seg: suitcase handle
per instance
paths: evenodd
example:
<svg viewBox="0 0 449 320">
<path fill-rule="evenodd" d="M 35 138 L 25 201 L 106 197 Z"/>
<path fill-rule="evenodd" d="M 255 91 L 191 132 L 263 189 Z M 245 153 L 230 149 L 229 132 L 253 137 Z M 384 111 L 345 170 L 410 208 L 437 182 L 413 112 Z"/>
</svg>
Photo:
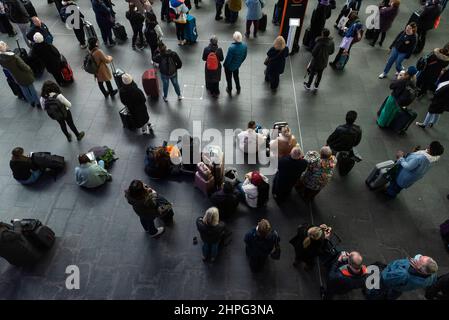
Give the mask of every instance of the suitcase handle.
<svg viewBox="0 0 449 320">
<path fill-rule="evenodd" d="M 111 61 L 111 68 L 114 75 L 116 71 L 116 69 L 113 61 Z"/>
<path fill-rule="evenodd" d="M 19 41 L 20 40 L 16 39 L 17 46 L 20 52 L 21 48 L 19 42 Z"/>
</svg>

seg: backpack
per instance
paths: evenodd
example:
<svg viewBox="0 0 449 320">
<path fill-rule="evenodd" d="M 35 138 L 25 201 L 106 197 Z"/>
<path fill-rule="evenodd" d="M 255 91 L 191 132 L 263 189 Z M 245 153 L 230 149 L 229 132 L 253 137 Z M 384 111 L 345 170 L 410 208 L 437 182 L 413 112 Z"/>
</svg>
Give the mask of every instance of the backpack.
<svg viewBox="0 0 449 320">
<path fill-rule="evenodd" d="M 160 65 L 160 70 L 162 74 L 171 76 L 175 74 L 177 70 L 177 68 L 174 60 L 171 53 L 170 53 L 164 56 L 162 62 Z"/>
<path fill-rule="evenodd" d="M 219 66 L 219 63 L 218 58 L 215 52 L 210 52 L 207 57 L 206 64 L 206 66 L 207 70 L 211 71 L 215 71 L 218 70 Z"/>
<path fill-rule="evenodd" d="M 95 75 L 97 74 L 99 67 L 96 62 L 92 54 L 93 53 L 88 53 L 85 58 L 83 64 L 83 69 L 88 73 Z"/>
<path fill-rule="evenodd" d="M 416 90 L 412 85 L 408 84 L 406 86 L 399 96 L 397 100 L 397 103 L 402 107 L 408 106 L 415 100 L 416 96 Z"/>
<path fill-rule="evenodd" d="M 115 150 L 110 148 L 107 146 L 95 146 L 88 150 L 88 152 L 93 152 L 95 156 L 96 160 L 101 161 L 99 160 L 103 160 L 105 164 L 105 169 L 109 169 L 112 165 L 118 159 L 115 154 Z"/>
<path fill-rule="evenodd" d="M 49 117 L 54 120 L 58 121 L 65 120 L 67 117 L 67 109 L 62 104 L 56 97 L 50 97 L 46 99 L 45 105 L 45 109 Z"/>
</svg>

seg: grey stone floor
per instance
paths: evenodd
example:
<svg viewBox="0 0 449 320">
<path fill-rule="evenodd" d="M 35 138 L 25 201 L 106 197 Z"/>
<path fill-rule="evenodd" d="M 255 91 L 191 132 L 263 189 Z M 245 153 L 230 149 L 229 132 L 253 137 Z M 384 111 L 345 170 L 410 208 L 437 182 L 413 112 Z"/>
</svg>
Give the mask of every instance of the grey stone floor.
<svg viewBox="0 0 449 320">
<path fill-rule="evenodd" d="M 73 34 L 58 21 L 54 7 L 41 0 L 34 2 L 39 14 L 55 34 L 55 44 L 73 66 L 76 82 L 64 90 L 64 95 L 72 101 L 75 124 L 87 133 L 84 141 L 68 143 L 55 122 L 14 97 L 2 75 L 0 93 L 0 216 L 1 221 L 28 217 L 39 218 L 54 229 L 58 238 L 55 247 L 42 263 L 30 270 L 17 269 L 0 260 L 0 299 L 318 299 L 319 281 L 317 272 L 300 272 L 291 266 L 294 253 L 288 242 L 298 224 L 311 221 L 328 223 L 342 237 L 344 250 L 360 250 L 368 263 L 378 260 L 386 262 L 418 253 L 429 255 L 437 260 L 443 273 L 449 271 L 449 261 L 438 233 L 438 225 L 447 218 L 449 203 L 446 199 L 449 173 L 447 155 L 421 181 L 391 202 L 365 188 L 364 180 L 375 163 L 393 158 L 397 149 L 407 150 L 418 144 L 423 146 L 437 138 L 449 149 L 446 114 L 435 129 L 424 131 L 413 125 L 404 137 L 378 129 L 375 123 L 376 111 L 388 92 L 388 80 L 377 80 L 387 58 L 386 48 L 371 48 L 364 40 L 354 48 L 346 71 L 339 73 L 327 69 L 319 92 L 315 97 L 303 90 L 302 84 L 310 54 L 303 50 L 289 60 L 278 93 L 272 94 L 263 81 L 263 59 L 278 30 L 269 22 L 267 31 L 255 39 L 248 40 L 249 55 L 241 70 L 242 94 L 231 98 L 223 93 L 217 101 L 202 96 L 203 74 L 202 50 L 212 33 L 217 34 L 224 49 L 228 48 L 234 29 L 244 30 L 244 9 L 235 28 L 213 20 L 214 5 L 212 0 L 203 0 L 203 9 L 192 11 L 198 22 L 199 42 L 195 46 L 180 48 L 176 46 L 174 26 L 161 23 L 168 45 L 179 53 L 184 63 L 178 77 L 187 99 L 179 103 L 171 95 L 169 103 L 151 101 L 149 109 L 155 128 L 155 138 L 137 135 L 122 128 L 118 114 L 121 107 L 119 101 L 104 100 L 93 79 L 80 68 L 85 51 L 79 49 Z M 191 128 L 192 121 L 201 119 L 204 128 L 243 128 L 250 118 L 268 126 L 279 120 L 288 121 L 306 151 L 319 148 L 333 129 L 344 120 L 345 112 L 351 109 L 357 110 L 364 135 L 358 150 L 364 158 L 346 178 L 336 176 L 310 207 L 295 195 L 280 207 L 272 199 L 264 209 L 252 211 L 242 205 L 234 218 L 227 222 L 233 231 L 232 240 L 213 266 L 201 262 L 200 246 L 191 244 L 197 233 L 194 222 L 210 204 L 193 186 L 192 181 L 150 181 L 143 171 L 144 147 L 161 143 L 174 128 Z M 136 216 L 123 197 L 123 191 L 135 177 L 145 180 L 175 203 L 176 223 L 158 240 L 151 239 L 143 231 Z M 46 179 L 31 187 L 20 186 L 11 176 L 8 163 L 11 148 L 22 145 L 27 151 L 48 151 L 65 156 L 68 162 L 67 172 L 56 181 Z M 79 189 L 74 180 L 75 156 L 96 144 L 113 146 L 120 158 L 112 168 L 113 182 L 94 192 Z M 270 261 L 262 274 L 251 275 L 244 253 L 243 235 L 262 217 L 267 217 L 282 236 L 282 257 L 280 261 Z M 114 56 L 116 64 L 138 78 L 149 65 L 149 51 L 133 52 L 128 43 L 105 51 Z M 425 52 L 449 41 L 449 10 L 446 10 L 439 29 L 430 33 Z M 419 2 L 403 1 L 400 14 L 387 38 L 386 44 L 398 33 Z M 65 268 L 72 263 L 80 267 L 81 290 L 65 290 Z M 124 15 L 125 1 L 116 1 L 119 20 L 131 31 Z M 425 98 L 412 106 L 424 118 L 429 101 Z M 89 2 L 82 0 L 81 6 L 89 20 L 94 21 Z M 423 299 L 423 291 L 403 295 L 402 299 Z M 311 0 L 306 19 L 307 24 L 316 1 Z M 353 293 L 340 299 L 361 299 L 360 293 Z M 269 1 L 267 11 L 270 18 L 274 1 Z M 15 40 L 0 36 L 13 46 Z M 327 25 L 331 29 L 337 11 Z M 379 2 L 364 0 L 364 6 Z M 248 168 L 238 167 L 242 176 Z M 38 89 L 47 76 L 37 82 Z M 155 6 L 158 13 L 161 5 L 158 1 Z M 220 89 L 226 89 L 224 79 Z M 414 56 L 407 64 L 416 62 Z"/>
</svg>

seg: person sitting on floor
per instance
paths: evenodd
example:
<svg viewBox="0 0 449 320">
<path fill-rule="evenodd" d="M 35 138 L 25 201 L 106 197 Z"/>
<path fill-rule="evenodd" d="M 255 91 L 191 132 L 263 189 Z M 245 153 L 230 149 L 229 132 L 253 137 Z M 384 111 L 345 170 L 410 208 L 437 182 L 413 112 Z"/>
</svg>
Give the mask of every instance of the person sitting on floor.
<svg viewBox="0 0 449 320">
<path fill-rule="evenodd" d="M 12 157 L 10 161 L 10 167 L 13 173 L 13 177 L 20 183 L 24 185 L 29 185 L 35 183 L 39 179 L 42 174 L 42 172 L 33 162 L 30 156 L 24 155 L 24 149 L 20 147 L 17 147 L 12 150 Z"/>
<path fill-rule="evenodd" d="M 78 158 L 80 165 L 75 169 L 76 181 L 78 185 L 87 188 L 95 188 L 100 186 L 107 182 L 112 180 L 112 176 L 104 168 L 105 165 L 103 160 L 101 160 L 97 163 L 95 160 L 91 160 L 87 154 L 81 154 Z"/>
</svg>

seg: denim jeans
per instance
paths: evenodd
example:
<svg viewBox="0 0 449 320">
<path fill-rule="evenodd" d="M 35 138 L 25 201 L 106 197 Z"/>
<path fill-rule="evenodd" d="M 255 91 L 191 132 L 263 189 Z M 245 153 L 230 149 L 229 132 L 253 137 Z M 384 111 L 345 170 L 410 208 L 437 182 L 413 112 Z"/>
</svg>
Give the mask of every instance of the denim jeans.
<svg viewBox="0 0 449 320">
<path fill-rule="evenodd" d="M 402 62 L 406 59 L 407 54 L 405 53 L 401 53 L 395 48 L 393 48 L 390 55 L 389 59 L 386 65 L 383 73 L 387 75 L 394 63 L 396 63 L 396 71 L 399 72 L 403 70 Z"/>
<path fill-rule="evenodd" d="M 37 93 L 35 89 L 33 84 L 26 86 L 20 86 L 21 89 L 24 96 L 28 103 L 29 103 L 32 105 L 39 105 L 40 103 L 40 101 Z"/>
<path fill-rule="evenodd" d="M 386 192 L 390 197 L 395 198 L 400 192 L 403 188 L 402 188 L 398 185 L 394 179 L 390 182 L 390 183 L 388 187 Z"/>
<path fill-rule="evenodd" d="M 40 170 L 33 170 L 31 176 L 26 180 L 16 180 L 20 183 L 24 185 L 29 185 L 34 183 L 39 179 L 42 174 L 42 171 Z"/>
<path fill-rule="evenodd" d="M 435 125 L 437 123 L 440 116 L 440 114 L 433 114 L 428 112 L 426 115 L 425 119 L 423 123 L 426 127 L 430 125 L 430 124 Z"/>
<path fill-rule="evenodd" d="M 145 231 L 152 235 L 156 234 L 158 231 L 156 227 L 155 228 L 154 219 L 152 218 L 140 217 L 140 221 Z"/>
<path fill-rule="evenodd" d="M 161 74 L 161 78 L 163 85 L 163 93 L 165 98 L 167 97 L 168 93 L 169 86 L 169 82 L 171 81 L 175 90 L 176 94 L 181 97 L 181 93 L 176 73 L 174 76 L 169 76 Z"/>
<path fill-rule="evenodd" d="M 218 254 L 219 245 L 218 241 L 217 243 L 210 243 L 204 242 L 202 248 L 202 252 L 204 257 L 207 258 L 216 258 Z"/>
<path fill-rule="evenodd" d="M 229 21 L 230 23 L 234 23 L 236 22 L 238 18 L 238 14 L 240 13 L 236 12 L 235 12 L 231 10 L 229 12 Z"/>
<path fill-rule="evenodd" d="M 103 160 L 99 160 L 98 163 L 99 166 L 104 169 L 105 168 L 105 164 Z"/>
</svg>

